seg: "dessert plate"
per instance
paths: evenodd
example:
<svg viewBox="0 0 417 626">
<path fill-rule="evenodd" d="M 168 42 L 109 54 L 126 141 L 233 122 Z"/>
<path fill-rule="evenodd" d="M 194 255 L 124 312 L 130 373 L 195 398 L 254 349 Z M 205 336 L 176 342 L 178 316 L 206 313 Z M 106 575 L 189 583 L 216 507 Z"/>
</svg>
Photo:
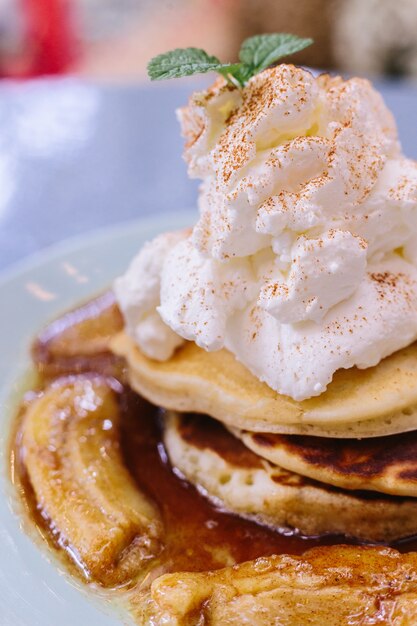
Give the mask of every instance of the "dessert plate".
<svg viewBox="0 0 417 626">
<path fill-rule="evenodd" d="M 54 556 L 45 546 L 36 531 L 25 532 L 24 521 L 9 477 L 8 450 L 11 423 L 29 375 L 29 350 L 32 338 L 43 325 L 70 307 L 104 289 L 119 274 L 124 270 L 134 254 L 145 242 L 160 232 L 182 228 L 192 223 L 196 218 L 190 210 L 166 215 L 159 214 L 152 219 L 144 219 L 88 234 L 50 248 L 22 262 L 12 270 L 0 276 L 0 536 L 0 626 L 72 626 L 76 624 L 99 624 L 103 626 L 118 626 L 131 623 L 122 606 L 109 602 L 109 594 L 92 593 L 84 586 L 68 576 Z"/>
</svg>

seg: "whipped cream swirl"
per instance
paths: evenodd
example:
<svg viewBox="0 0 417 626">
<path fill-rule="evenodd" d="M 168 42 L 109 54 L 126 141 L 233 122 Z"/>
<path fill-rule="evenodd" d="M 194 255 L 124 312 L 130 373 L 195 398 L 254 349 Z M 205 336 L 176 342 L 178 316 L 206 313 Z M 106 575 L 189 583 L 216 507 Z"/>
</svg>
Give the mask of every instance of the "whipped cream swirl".
<svg viewBox="0 0 417 626">
<path fill-rule="evenodd" d="M 393 118 L 380 96 L 366 80 L 314 75 L 291 65 L 281 65 L 254 76 L 243 90 L 233 89 L 220 78 L 209 90 L 193 95 L 188 106 L 177 112 L 186 141 L 185 155 L 190 176 L 201 178 L 200 217 L 192 231 L 162 235 L 144 247 L 125 275 L 115 283 L 116 294 L 127 323 L 127 329 L 146 356 L 161 360 L 168 359 L 185 338 L 208 350 L 228 349 L 256 376 L 278 392 L 300 400 L 322 393 L 338 368 L 369 367 L 417 338 L 417 164 L 402 155 Z"/>
</svg>

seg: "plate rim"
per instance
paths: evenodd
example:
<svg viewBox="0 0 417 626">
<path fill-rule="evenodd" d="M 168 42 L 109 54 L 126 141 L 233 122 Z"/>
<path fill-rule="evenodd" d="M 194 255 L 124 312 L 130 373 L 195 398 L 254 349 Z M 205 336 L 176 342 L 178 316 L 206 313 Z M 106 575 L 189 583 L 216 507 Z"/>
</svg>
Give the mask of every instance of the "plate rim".
<svg viewBox="0 0 417 626">
<path fill-rule="evenodd" d="M 86 611 L 86 620 L 113 626 L 131 622 L 132 617 L 122 609 L 117 599 L 110 603 L 107 597 L 93 591 L 88 585 L 84 585 L 62 568 L 48 547 L 40 545 L 35 533 L 24 531 L 24 521 L 16 508 L 20 503 L 7 470 L 8 448 L 14 411 L 18 403 L 16 387 L 20 398 L 24 373 L 18 354 L 10 353 L 10 344 L 6 344 L 2 358 L 6 363 L 11 358 L 10 375 L 0 381 L 0 407 L 2 411 L 0 422 L 4 429 L 0 434 L 0 493 L 3 497 L 0 503 L 0 542 L 4 547 L 4 559 L 0 559 L 0 606 L 6 610 L 6 615 L 0 615 L 1 626 L 40 626 L 49 625 L 56 615 L 57 605 L 51 604 L 54 594 L 59 604 L 71 610 L 60 619 L 63 625 L 72 624 L 82 610 Z M 12 294 L 16 282 L 16 302 L 18 302 L 19 284 L 30 274 L 39 270 L 47 274 L 57 266 L 61 258 L 83 252 L 87 256 L 97 254 L 105 277 L 108 273 L 110 279 L 111 256 L 107 255 L 106 242 L 115 239 L 113 252 L 120 250 L 125 236 L 130 239 L 127 255 L 122 255 L 124 265 L 126 256 L 131 258 L 147 239 L 165 231 L 183 228 L 196 222 L 196 209 L 185 208 L 177 211 L 162 211 L 89 230 L 51 244 L 5 268 L 0 274 L 0 293 Z M 37 333 L 38 323 L 26 310 L 21 313 L 13 332 L 16 337 L 27 327 L 31 336 Z M 47 312 L 42 312 L 44 323 L 62 306 L 61 297 L 47 305 Z M 78 298 L 69 286 L 65 292 L 74 307 L 83 297 L 82 293 Z M 25 578 L 32 593 L 26 593 L 24 585 L 17 584 L 17 569 L 19 576 Z M 25 340 L 24 360 L 29 362 L 28 345 Z M 16 564 L 12 568 L 8 568 L 9 559 L 15 555 Z M 36 592 L 41 586 L 42 596 L 36 599 Z M 90 286 L 92 293 L 96 293 L 94 282 Z M 38 612 L 42 606 L 42 619 Z M 84 612 L 80 620 L 84 624 Z M 137 237 L 137 249 L 134 241 Z"/>
<path fill-rule="evenodd" d="M 23 274 L 36 268 L 62 255 L 73 251 L 86 243 L 89 237 L 94 237 L 94 243 L 100 243 L 112 236 L 121 237 L 130 228 L 136 228 L 143 224 L 145 228 L 150 228 L 160 220 L 162 225 L 163 221 L 174 219 L 173 210 L 156 211 L 156 214 L 146 215 L 132 219 L 123 220 L 95 228 L 90 228 L 77 234 L 67 237 L 41 247 L 37 250 L 30 253 L 0 269 L 0 290 L 10 282 L 19 278 Z M 181 217 L 192 216 L 196 217 L 196 209 L 191 207 L 186 207 L 175 212 L 175 216 Z"/>
</svg>

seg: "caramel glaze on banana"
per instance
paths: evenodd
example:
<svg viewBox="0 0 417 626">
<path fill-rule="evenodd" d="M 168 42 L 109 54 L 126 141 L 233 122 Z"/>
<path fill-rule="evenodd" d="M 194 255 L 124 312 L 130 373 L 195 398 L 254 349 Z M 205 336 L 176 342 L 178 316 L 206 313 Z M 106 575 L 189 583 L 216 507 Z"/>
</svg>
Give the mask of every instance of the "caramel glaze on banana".
<svg viewBox="0 0 417 626">
<path fill-rule="evenodd" d="M 20 413 L 17 435 L 13 443 L 14 477 L 31 517 L 51 546 L 58 549 L 81 577 L 109 588 L 132 584 L 156 567 L 159 573 L 179 570 L 202 571 L 277 553 L 301 554 L 306 548 L 334 542 L 338 538 L 304 539 L 296 536 L 284 537 L 269 529 L 216 509 L 191 486 L 173 472 L 166 459 L 159 425 L 160 411 L 128 389 L 124 382 L 123 364 L 107 351 L 109 338 L 120 329 L 120 316 L 111 294 L 107 293 L 55 321 L 40 333 L 34 343 L 32 352 L 39 378 L 37 392 L 29 392 Z"/>
<path fill-rule="evenodd" d="M 151 601 L 150 583 L 159 575 L 180 572 L 205 572 L 256 559 L 285 554 L 299 555 L 309 548 L 349 542 L 340 537 L 303 538 L 295 535 L 287 536 L 222 511 L 211 504 L 170 468 L 163 446 L 159 425 L 160 411 L 127 388 L 122 362 L 108 351 L 109 340 L 121 328 L 121 318 L 111 293 L 106 294 L 55 321 L 38 336 L 33 347 L 33 358 L 39 377 L 37 390 L 28 394 L 20 412 L 11 451 L 12 475 L 32 520 L 47 540 L 84 580 L 96 582 L 103 587 L 145 589 L 145 595 L 136 594 L 135 599 L 142 598 L 140 614 L 147 601 L 163 616 L 155 624 L 195 624 L 187 618 L 178 620 L 155 606 L 155 584 Z M 410 541 L 396 547 L 403 551 L 416 550 L 417 542 Z"/>
</svg>

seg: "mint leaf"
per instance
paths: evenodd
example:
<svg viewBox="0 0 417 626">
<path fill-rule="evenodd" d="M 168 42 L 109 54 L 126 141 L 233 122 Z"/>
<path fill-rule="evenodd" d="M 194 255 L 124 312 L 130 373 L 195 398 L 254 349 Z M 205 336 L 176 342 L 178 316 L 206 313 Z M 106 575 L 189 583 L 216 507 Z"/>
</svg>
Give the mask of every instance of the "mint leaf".
<svg viewBox="0 0 417 626">
<path fill-rule="evenodd" d="M 231 85 L 242 89 L 250 78 L 268 67 L 284 56 L 294 53 L 312 44 L 313 39 L 303 39 L 291 34 L 276 34 L 257 35 L 245 40 L 242 45 L 239 53 L 240 63 L 222 63 L 217 57 L 208 55 L 204 50 L 194 47 L 173 50 L 159 55 L 150 60 L 148 64 L 148 74 L 151 80 L 158 80 L 175 78 L 213 71 L 220 73 Z"/>
<path fill-rule="evenodd" d="M 236 87 L 241 88 L 244 86 L 245 82 L 241 77 L 242 76 L 241 71 L 243 68 L 243 66 L 240 62 L 235 64 L 224 64 L 219 68 L 216 71 L 222 75 L 230 84 Z"/>
<path fill-rule="evenodd" d="M 251 76 L 255 75 L 273 64 L 282 57 L 292 54 L 305 48 L 313 43 L 313 40 L 309 38 L 304 39 L 294 35 L 282 33 L 256 35 L 245 40 L 240 48 L 239 58 L 242 64 L 251 68 Z"/>
<path fill-rule="evenodd" d="M 198 73 L 205 73 L 211 71 L 218 71 L 226 76 L 226 75 L 234 65 L 230 64 L 223 64 L 217 57 L 208 55 L 204 50 L 196 48 L 187 48 L 183 49 L 176 49 L 166 53 L 161 54 L 153 58 L 148 64 L 148 74 L 151 80 L 158 80 L 176 78 L 190 75 Z"/>
<path fill-rule="evenodd" d="M 250 67 L 242 63 L 238 63 L 233 66 L 232 71 L 229 70 L 232 76 L 231 82 L 237 83 L 235 84 L 240 87 L 244 87 L 247 82 L 253 75 L 252 70 Z"/>
</svg>

